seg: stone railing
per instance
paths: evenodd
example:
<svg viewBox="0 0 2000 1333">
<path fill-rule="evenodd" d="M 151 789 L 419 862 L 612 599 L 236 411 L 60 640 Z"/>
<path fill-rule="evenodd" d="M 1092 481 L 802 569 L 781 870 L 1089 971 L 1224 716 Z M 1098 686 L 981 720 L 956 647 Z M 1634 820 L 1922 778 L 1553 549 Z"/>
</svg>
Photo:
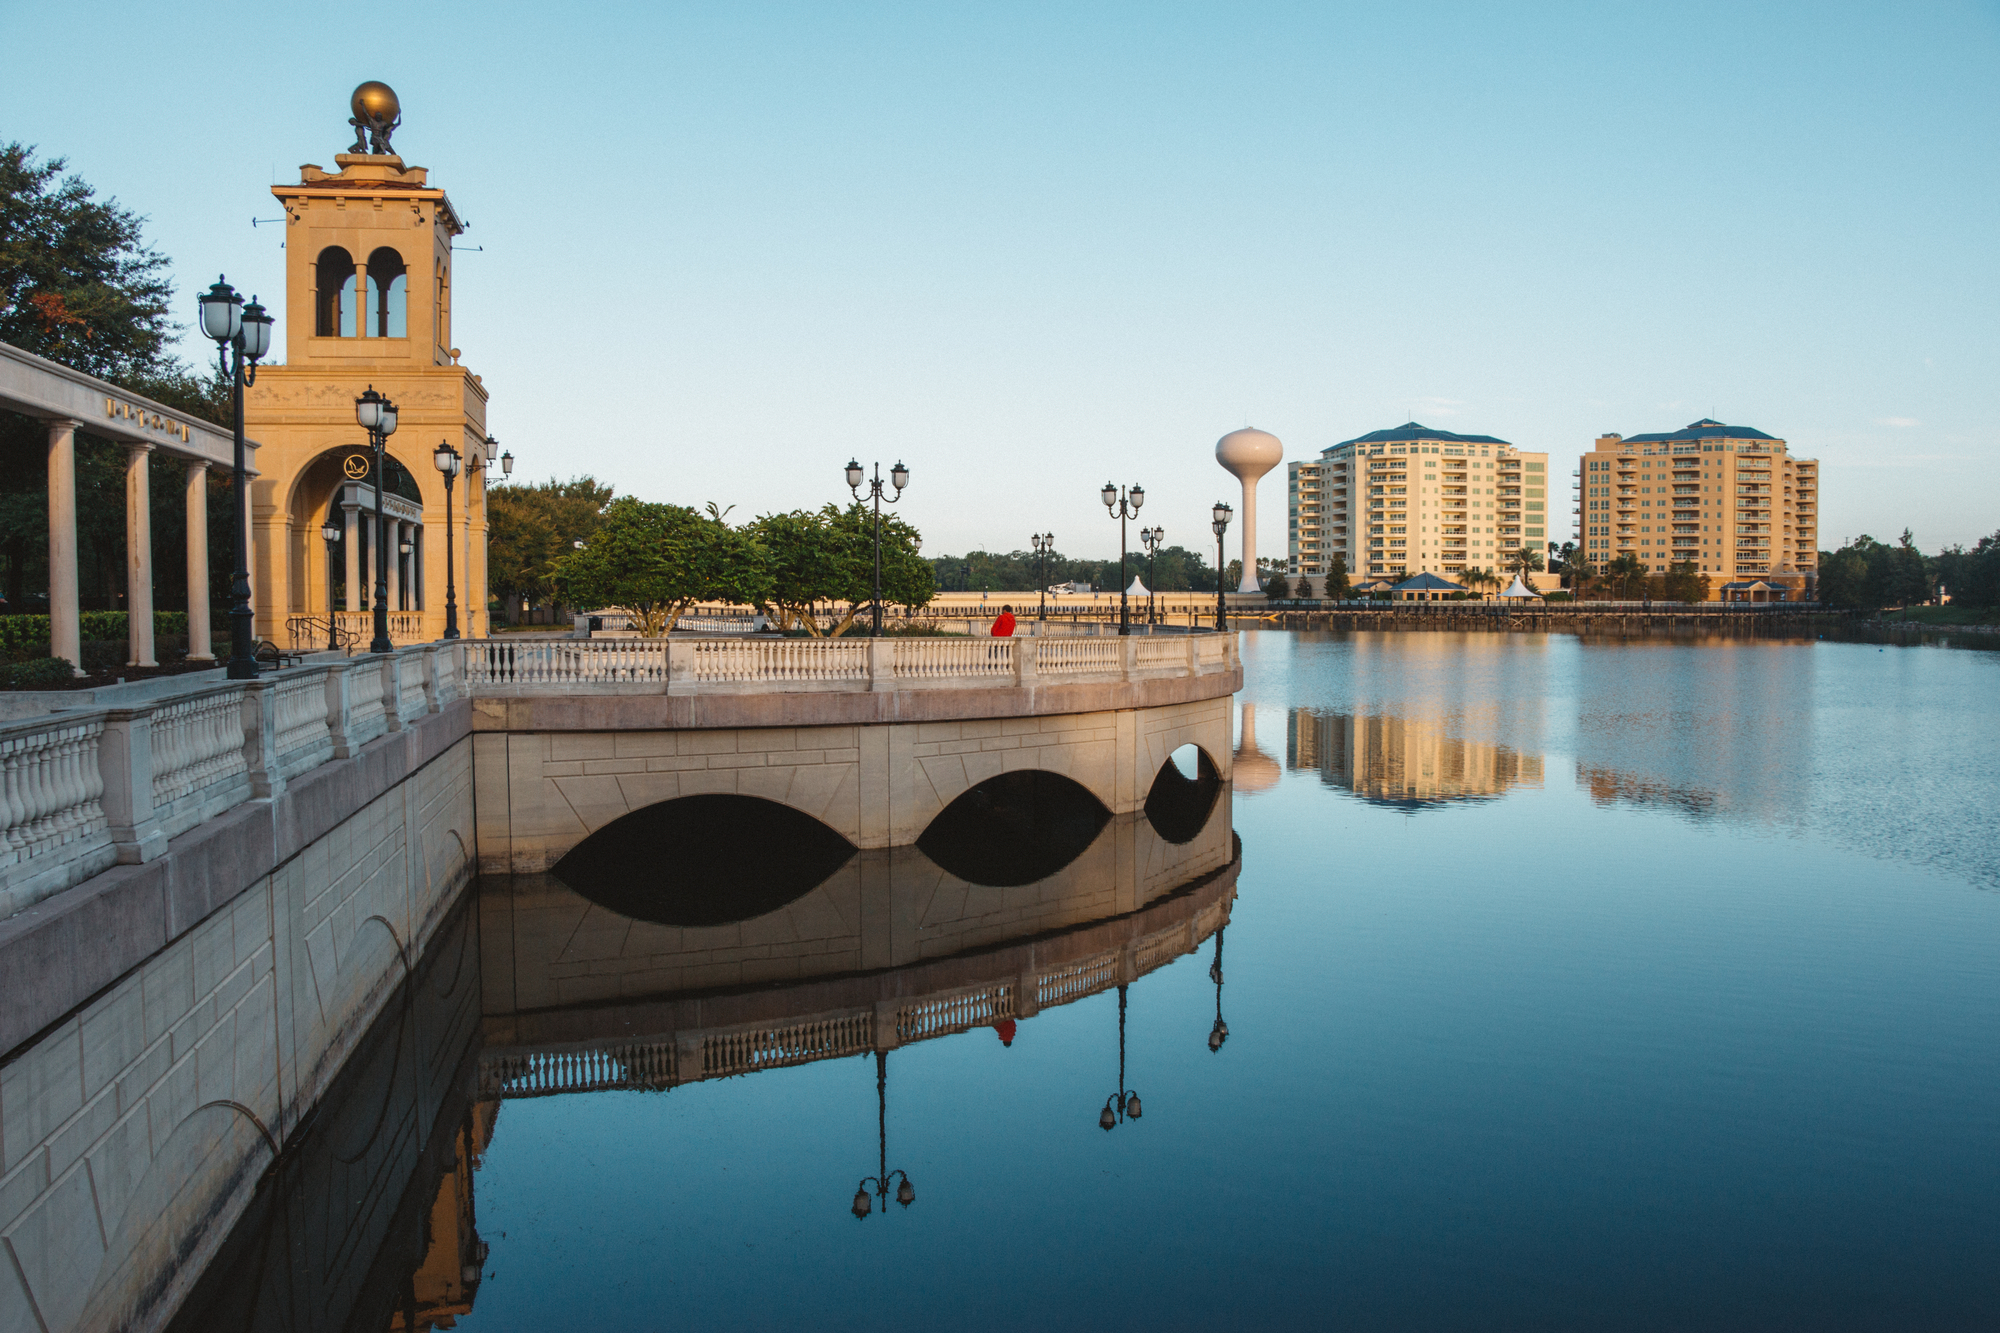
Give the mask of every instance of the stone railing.
<svg viewBox="0 0 2000 1333">
<path fill-rule="evenodd" d="M 44 696 L 50 715 L 0 724 L 0 917 L 9 916 L 118 863 L 139 864 L 159 858 L 170 839 L 248 800 L 275 796 L 295 777 L 442 707 L 463 693 L 462 644 L 436 644 L 291 668 L 246 681 L 202 682 L 130 705 L 63 709 L 62 694 Z"/>
<path fill-rule="evenodd" d="M 372 641 L 374 633 L 373 611 L 337 611 L 335 617 L 342 640 L 355 645 L 357 651 L 365 650 Z M 387 617 L 391 643 L 399 646 L 417 643 L 426 635 L 425 612 L 391 611 Z M 318 643 L 295 643 L 294 648 L 303 651 L 311 651 L 323 646 Z"/>
<path fill-rule="evenodd" d="M 1017 686 L 1085 680 L 1140 680 L 1207 675 L 1237 669 L 1235 634 L 1195 633 L 1121 637 L 801 639 L 775 637 L 632 639 L 603 638 L 473 642 L 465 649 L 466 688 L 491 695 L 844 691 Z"/>
</svg>

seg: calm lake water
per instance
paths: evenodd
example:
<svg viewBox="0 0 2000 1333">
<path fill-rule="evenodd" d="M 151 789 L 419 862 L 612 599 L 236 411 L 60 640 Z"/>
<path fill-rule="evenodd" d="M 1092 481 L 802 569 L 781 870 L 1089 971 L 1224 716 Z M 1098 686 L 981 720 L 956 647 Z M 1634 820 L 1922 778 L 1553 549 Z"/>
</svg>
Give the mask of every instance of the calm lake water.
<svg viewBox="0 0 2000 1333">
<path fill-rule="evenodd" d="M 1199 950 L 1152 955 L 1123 995 L 1114 985 L 1018 1020 L 900 1046 L 658 1090 L 520 1096 L 537 1079 L 639 1078 L 651 1056 L 634 1049 L 568 1070 L 494 1060 L 504 1042 L 605 1044 L 653 1012 L 600 978 L 645 935 L 655 991 L 670 996 L 716 978 L 712 936 L 624 917 L 553 882 L 482 884 L 432 949 L 407 1005 L 380 1032 L 181 1319 L 185 1328 L 464 1328 L 1234 1328 L 1974 1328 L 2000 1324 L 2000 654 L 1824 642 L 1586 642 L 1563 636 L 1248 633 L 1235 781 L 1199 834 L 1114 819 L 1069 866 L 1039 885 L 967 890 L 915 850 L 840 871 L 909 915 L 924 968 L 682 1003 L 677 1016 L 725 1025 L 758 1004 L 802 1022 L 898 985 L 910 993 L 1184 930 Z M 1134 913 L 1132 870 L 1229 858 L 1232 823 L 1241 865 Z M 853 1214 L 856 1181 L 904 1171 L 916 1200 Z M 1143 1093 L 1142 1115 L 1099 1128 L 1118 1091 Z"/>
</svg>

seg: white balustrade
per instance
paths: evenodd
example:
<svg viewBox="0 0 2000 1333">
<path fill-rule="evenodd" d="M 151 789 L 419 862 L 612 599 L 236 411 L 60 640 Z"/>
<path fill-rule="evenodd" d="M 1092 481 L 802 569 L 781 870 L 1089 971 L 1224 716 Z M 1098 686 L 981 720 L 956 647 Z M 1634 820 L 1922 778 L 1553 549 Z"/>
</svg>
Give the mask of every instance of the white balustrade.
<svg viewBox="0 0 2000 1333">
<path fill-rule="evenodd" d="M 926 999 L 915 1004 L 900 1007 L 895 1015 L 898 1041 L 913 1041 L 986 1026 L 1017 1014 L 1014 985 L 1004 984 L 988 988 Z"/>
<path fill-rule="evenodd" d="M 384 682 L 381 671 L 374 664 L 374 658 L 359 663 L 348 674 L 349 706 L 346 735 L 349 746 L 354 749 L 384 734 L 389 728 L 383 689 Z"/>
<path fill-rule="evenodd" d="M 288 778 L 332 758 L 333 744 L 326 695 L 326 668 L 308 668 L 291 678 L 282 680 L 277 685 L 274 713 L 275 718 L 274 755 L 281 771 Z"/>
<path fill-rule="evenodd" d="M 241 684 L 205 691 L 154 707 L 149 720 L 151 753 L 151 812 L 168 839 L 249 797 L 249 786 L 244 703 L 248 690 Z"/>
<path fill-rule="evenodd" d="M 101 715 L 0 725 L 0 819 L 4 819 L 4 842 L 0 853 L 0 911 L 14 912 L 112 863 L 108 822 L 102 805 L 103 781 L 98 754 L 106 720 Z M 99 864 L 89 863 L 94 852 Z"/>
<path fill-rule="evenodd" d="M 893 647 L 893 669 L 897 678 L 921 679 L 932 678 L 1011 677 L 1015 670 L 1013 653 L 1017 645 L 1011 638 L 901 638 L 889 640 Z"/>
<path fill-rule="evenodd" d="M 869 680 L 869 641 L 846 639 L 827 640 L 774 638 L 767 640 L 695 640 L 682 645 L 692 654 L 691 676 L 695 682 L 778 682 L 809 683 Z"/>
<path fill-rule="evenodd" d="M 765 1027 L 708 1035 L 700 1043 L 702 1077 L 715 1077 L 804 1063 L 862 1052 L 873 1047 L 873 1014 L 868 1012 L 855 1012 L 778 1027 Z"/>
<path fill-rule="evenodd" d="M 1137 639 L 1137 664 L 1140 669 L 1158 669 L 1168 667 L 1185 668 L 1188 662 L 1188 636 L 1161 636 L 1147 635 Z"/>
<path fill-rule="evenodd" d="M 1122 668 L 1122 640 L 1115 638 L 1086 638 L 1053 637 L 1035 640 L 1037 674 L 1044 676 L 1056 676 L 1076 674 L 1118 674 Z"/>
</svg>

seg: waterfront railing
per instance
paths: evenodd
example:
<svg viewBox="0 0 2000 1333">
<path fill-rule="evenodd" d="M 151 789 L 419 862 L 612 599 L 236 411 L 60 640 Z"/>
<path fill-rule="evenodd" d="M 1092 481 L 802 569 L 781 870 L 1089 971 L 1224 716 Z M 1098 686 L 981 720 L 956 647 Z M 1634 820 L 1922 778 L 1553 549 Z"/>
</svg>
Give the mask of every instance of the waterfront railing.
<svg viewBox="0 0 2000 1333">
<path fill-rule="evenodd" d="M 1239 665 L 1234 634 L 1179 634 L 1171 636 L 1007 638 L 878 638 L 802 639 L 775 637 L 630 639 L 615 638 L 469 641 L 464 647 L 467 688 L 493 694 L 666 692 L 852 691 L 1034 685 L 1042 681 L 1136 681 L 1231 672 Z"/>
</svg>

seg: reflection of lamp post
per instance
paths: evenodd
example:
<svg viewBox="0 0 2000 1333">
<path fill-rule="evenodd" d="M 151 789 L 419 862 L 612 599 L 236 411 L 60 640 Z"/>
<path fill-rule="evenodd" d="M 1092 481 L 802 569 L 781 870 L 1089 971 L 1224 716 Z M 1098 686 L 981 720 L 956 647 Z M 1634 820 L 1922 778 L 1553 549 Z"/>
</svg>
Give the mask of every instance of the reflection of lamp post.
<svg viewBox="0 0 2000 1333">
<path fill-rule="evenodd" d="M 1222 1016 L 1221 1001 L 1223 982 L 1222 954 L 1223 928 L 1218 928 L 1215 937 L 1215 956 L 1208 973 L 1216 986 L 1216 1017 L 1207 1041 L 1211 1053 L 1218 1052 L 1229 1036 L 1228 1027 Z"/>
<path fill-rule="evenodd" d="M 881 534 L 881 507 L 884 502 L 883 482 L 878 461 L 874 464 L 875 474 L 872 480 L 867 479 L 858 461 L 851 459 L 845 470 L 845 477 L 855 498 L 859 500 L 859 489 L 867 480 L 874 505 L 874 570 L 873 583 L 872 636 L 879 637 L 882 633 Z M 892 505 L 898 501 L 909 480 L 909 471 L 899 460 L 892 469 L 890 479 L 897 493 L 886 501 Z"/>
<path fill-rule="evenodd" d="M 1218 501 L 1212 508 L 1212 529 L 1216 537 L 1218 554 L 1217 579 L 1216 631 L 1226 631 L 1227 625 L 1224 585 L 1224 537 L 1233 512 L 1232 506 Z"/>
<path fill-rule="evenodd" d="M 1134 1120 L 1141 1118 L 1142 1110 L 1139 1094 L 1125 1086 L 1125 1032 L 1128 986 L 1122 983 L 1118 989 L 1119 1053 L 1119 1089 L 1108 1097 L 1098 1119 L 1099 1127 L 1107 1132 L 1128 1118 Z"/>
<path fill-rule="evenodd" d="M 434 462 L 443 479 L 445 494 L 447 574 L 447 588 L 445 608 L 446 620 L 443 638 L 447 640 L 459 639 L 460 635 L 457 623 L 454 558 L 452 543 L 451 499 L 454 479 L 460 469 L 461 455 L 446 441 L 442 439 L 434 454 Z"/>
<path fill-rule="evenodd" d="M 257 674 L 247 548 L 248 507 L 244 399 L 245 386 L 253 384 L 257 362 L 268 352 L 273 321 L 254 296 L 246 308 L 233 288 L 221 277 L 199 301 L 203 333 L 217 343 L 223 371 L 232 386 L 234 454 L 233 481 L 235 510 L 233 549 L 234 559 L 230 590 L 231 654 L 227 666 L 226 679 L 253 679 Z"/>
<path fill-rule="evenodd" d="M 1150 529 L 1141 529 L 1141 540 L 1148 553 L 1148 601 L 1147 618 L 1149 625 L 1156 621 L 1155 602 L 1157 592 L 1156 579 L 1156 556 L 1163 539 L 1163 528 L 1156 526 Z"/>
<path fill-rule="evenodd" d="M 328 650 L 338 650 L 337 622 L 334 607 L 334 585 L 335 548 L 342 535 L 342 528 L 333 522 L 331 507 L 329 507 L 329 516 L 320 529 L 327 548 L 327 587 L 329 630 Z"/>
<path fill-rule="evenodd" d="M 1046 574 L 1046 558 L 1053 550 L 1053 533 L 1038 533 L 1031 535 L 1031 545 L 1037 556 L 1038 580 L 1040 588 L 1040 598 L 1037 620 L 1045 620 L 1047 583 Z"/>
<path fill-rule="evenodd" d="M 862 1178 L 850 1208 L 857 1219 L 866 1218 L 873 1209 L 869 1195 L 871 1187 L 886 1212 L 889 1179 L 893 1176 L 901 1177 L 895 1196 L 898 1203 L 906 1208 L 914 1201 L 914 1188 L 906 1172 L 899 1169 L 893 1172 L 886 1169 L 886 1052 L 878 1050 L 876 1054 L 878 1098 L 878 1176 Z"/>
<path fill-rule="evenodd" d="M 1120 587 L 1120 635 L 1129 635 L 1130 631 L 1126 576 L 1126 527 L 1128 518 L 1136 516 L 1143 504 L 1145 496 L 1144 487 L 1136 485 L 1130 487 L 1129 494 L 1122 488 L 1108 481 L 1099 494 L 1111 517 L 1119 519 L 1121 536 Z"/>
<path fill-rule="evenodd" d="M 388 626 L 387 589 L 388 549 L 386 521 L 383 504 L 383 482 L 386 440 L 397 428 L 398 412 L 392 401 L 374 391 L 371 384 L 356 401 L 357 421 L 368 433 L 374 455 L 376 580 L 373 611 L 374 631 L 369 650 L 373 654 L 393 651 Z"/>
</svg>

